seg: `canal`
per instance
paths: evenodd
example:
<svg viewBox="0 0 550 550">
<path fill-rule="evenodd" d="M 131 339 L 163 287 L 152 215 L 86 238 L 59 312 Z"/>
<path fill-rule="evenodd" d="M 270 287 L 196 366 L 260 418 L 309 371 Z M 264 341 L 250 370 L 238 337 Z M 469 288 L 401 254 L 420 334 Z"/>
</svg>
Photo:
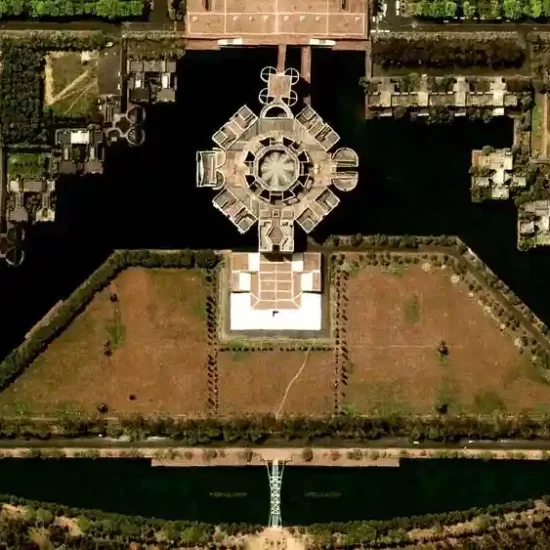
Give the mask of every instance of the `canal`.
<svg viewBox="0 0 550 550">
<path fill-rule="evenodd" d="M 269 493 L 267 471 L 265 467 L 238 467 L 152 468 L 146 460 L 103 459 L 39 460 L 3 459 L 0 463 L 0 493 L 84 508 L 93 508 L 125 514 L 220 523 L 267 524 L 269 513 Z M 283 476 L 282 497 L 282 518 L 285 525 L 306 525 L 320 522 L 380 519 L 466 509 L 538 497 L 550 493 L 550 462 L 494 461 L 490 463 L 474 460 L 403 460 L 400 468 L 297 467 L 286 466 Z"/>
</svg>

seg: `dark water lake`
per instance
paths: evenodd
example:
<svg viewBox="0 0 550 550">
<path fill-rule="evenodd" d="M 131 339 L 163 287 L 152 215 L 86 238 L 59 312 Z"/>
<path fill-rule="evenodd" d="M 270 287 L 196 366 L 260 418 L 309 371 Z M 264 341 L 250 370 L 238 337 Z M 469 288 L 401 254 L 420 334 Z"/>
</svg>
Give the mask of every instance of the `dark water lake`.
<svg viewBox="0 0 550 550">
<path fill-rule="evenodd" d="M 103 459 L 37 460 L 3 459 L 0 463 L 0 492 L 77 507 L 102 509 L 106 511 L 172 519 L 185 519 L 216 523 L 227 522 L 242 522 L 252 524 L 267 524 L 269 512 L 269 493 L 267 469 L 263 467 L 242 467 L 152 468 L 146 460 Z M 469 460 L 403 460 L 400 468 L 295 467 L 287 466 L 283 472 L 282 509 L 283 524 L 304 525 L 319 522 L 378 519 L 463 509 L 539 497 L 550 492 L 550 462 L 494 461 L 490 463 Z"/>
<path fill-rule="evenodd" d="M 178 103 L 148 108 L 147 139 L 143 148 L 120 151 L 111 149 L 104 176 L 62 180 L 56 224 L 30 227 L 26 262 L 18 271 L 0 265 L 3 317 L 0 356 L 12 348 L 45 312 L 73 289 L 116 247 L 148 247 L 171 248 L 187 247 L 254 248 L 257 242 L 256 230 L 242 236 L 211 204 L 213 194 L 207 189 L 195 189 L 195 151 L 212 147 L 211 136 L 244 102 L 257 109 L 257 95 L 262 85 L 258 75 L 263 66 L 276 64 L 276 48 L 260 48 L 243 51 L 239 49 L 216 52 L 188 52 L 180 62 Z M 458 121 L 450 125 L 428 125 L 399 121 L 364 121 L 362 89 L 357 84 L 364 71 L 364 59 L 358 52 L 313 51 L 312 105 L 342 136 L 341 144 L 355 147 L 360 154 L 361 183 L 351 196 L 344 195 L 339 206 L 319 227 L 313 236 L 320 241 L 331 233 L 458 234 L 537 314 L 550 323 L 550 250 L 521 253 L 516 250 L 516 214 L 512 202 L 476 204 L 470 203 L 468 167 L 471 149 L 490 144 L 496 147 L 512 145 L 512 123 L 503 117 L 488 124 Z M 299 49 L 288 49 L 288 65 L 299 66 Z M 304 234 L 296 230 L 298 248 L 305 242 Z"/>
</svg>

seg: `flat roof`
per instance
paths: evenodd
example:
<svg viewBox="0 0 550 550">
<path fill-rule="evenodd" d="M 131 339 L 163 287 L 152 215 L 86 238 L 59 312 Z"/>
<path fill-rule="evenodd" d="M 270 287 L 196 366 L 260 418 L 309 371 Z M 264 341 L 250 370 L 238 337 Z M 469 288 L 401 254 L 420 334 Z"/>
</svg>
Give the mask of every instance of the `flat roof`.
<svg viewBox="0 0 550 550">
<path fill-rule="evenodd" d="M 311 331 L 318 331 L 322 329 L 322 295 L 315 293 L 303 293 L 300 308 L 275 310 L 271 309 L 252 309 L 249 293 L 231 293 L 230 298 L 230 330 L 237 331 L 269 330 L 277 331 L 288 330 Z"/>
</svg>

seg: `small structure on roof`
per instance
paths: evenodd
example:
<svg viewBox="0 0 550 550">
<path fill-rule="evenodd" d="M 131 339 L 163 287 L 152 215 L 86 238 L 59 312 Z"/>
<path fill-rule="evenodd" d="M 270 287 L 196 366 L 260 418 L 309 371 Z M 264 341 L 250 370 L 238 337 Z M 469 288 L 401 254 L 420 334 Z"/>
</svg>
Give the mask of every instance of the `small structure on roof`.
<svg viewBox="0 0 550 550">
<path fill-rule="evenodd" d="M 74 129 L 65 128 L 56 130 L 55 135 L 55 144 L 58 149 L 58 154 L 54 160 L 55 172 L 59 174 L 74 174 L 78 173 L 89 174 L 98 174 L 103 172 L 104 146 L 104 134 L 102 128 L 92 126 L 85 129 L 82 128 Z"/>
<path fill-rule="evenodd" d="M 471 165 L 471 194 L 473 202 L 481 202 L 488 199 L 499 200 L 509 199 L 511 190 L 522 189 L 527 186 L 527 179 L 525 174 L 519 173 L 514 164 L 514 155 L 510 148 L 501 149 L 485 148 L 481 150 L 473 150 Z"/>
<path fill-rule="evenodd" d="M 127 59 L 128 91 L 128 98 L 131 103 L 159 103 L 174 102 L 176 98 L 177 82 L 177 64 L 175 60 L 163 59 L 145 60 Z"/>
</svg>

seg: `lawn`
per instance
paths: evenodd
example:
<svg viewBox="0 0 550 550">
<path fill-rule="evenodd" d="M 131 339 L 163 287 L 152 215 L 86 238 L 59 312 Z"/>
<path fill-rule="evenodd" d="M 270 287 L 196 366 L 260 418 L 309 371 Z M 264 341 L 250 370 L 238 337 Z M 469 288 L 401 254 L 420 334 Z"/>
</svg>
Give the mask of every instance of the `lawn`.
<svg viewBox="0 0 550 550">
<path fill-rule="evenodd" d="M 90 51 L 90 57 L 86 62 L 82 61 L 81 52 L 51 52 L 46 59 L 44 104 L 56 115 L 62 117 L 85 117 L 93 114 L 97 109 L 97 103 L 99 91 L 98 84 L 98 67 L 99 53 Z"/>
<path fill-rule="evenodd" d="M 122 272 L 108 288 L 98 294 L 87 308 L 76 319 L 15 382 L 0 394 L 0 412 L 20 411 L 49 412 L 61 409 L 93 410 L 104 402 L 112 413 L 138 412 L 142 413 L 167 412 L 174 414 L 202 414 L 206 412 L 207 388 L 205 365 L 207 350 L 204 311 L 206 290 L 201 271 L 133 268 Z M 117 302 L 110 299 L 113 292 L 118 298 Z M 112 356 L 105 354 L 107 348 Z"/>
<path fill-rule="evenodd" d="M 470 294 L 465 284 L 452 279 L 450 270 L 433 267 L 429 273 L 421 265 L 412 264 L 395 274 L 380 266 L 366 266 L 351 274 L 347 287 L 348 309 L 347 334 L 351 365 L 350 382 L 344 389 L 344 409 L 350 412 L 366 413 L 377 411 L 383 413 L 432 413 L 445 404 L 449 413 L 464 412 L 486 414 L 498 411 L 550 412 L 550 385 L 541 379 L 529 360 L 518 353 L 510 336 L 501 332 L 496 322 Z M 441 355 L 437 349 L 442 339 L 447 343 L 448 355 Z"/>
<path fill-rule="evenodd" d="M 219 353 L 218 359 L 219 381 L 219 414 L 224 415 L 243 413 L 310 414 L 316 415 L 331 414 L 334 410 L 334 354 L 330 351 L 303 352 L 299 351 L 276 351 L 228 352 Z"/>
<path fill-rule="evenodd" d="M 28 153 L 14 152 L 9 155 L 8 173 L 11 178 L 18 176 L 24 178 L 41 178 L 47 170 L 47 156 L 41 153 Z"/>
</svg>

